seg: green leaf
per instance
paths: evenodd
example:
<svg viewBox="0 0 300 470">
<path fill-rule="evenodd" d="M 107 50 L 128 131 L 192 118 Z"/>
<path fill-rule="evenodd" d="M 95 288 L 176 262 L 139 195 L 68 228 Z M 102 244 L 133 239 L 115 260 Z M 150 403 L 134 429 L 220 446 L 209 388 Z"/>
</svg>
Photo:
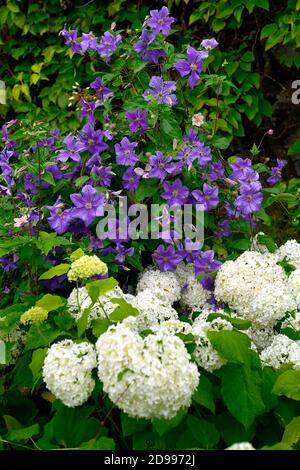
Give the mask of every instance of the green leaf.
<svg viewBox="0 0 300 470">
<path fill-rule="evenodd" d="M 39 233 L 39 238 L 33 240 L 33 241 L 39 250 L 40 249 L 47 256 L 50 251 L 50 250 L 57 246 L 64 245 L 71 245 L 72 243 L 67 239 L 65 237 L 59 236 L 58 237 L 56 233 L 49 233 L 41 231 Z"/>
<path fill-rule="evenodd" d="M 102 334 L 106 332 L 110 325 L 112 324 L 110 320 L 108 319 L 94 319 L 96 320 L 92 320 L 92 331 L 94 336 L 97 337 L 101 336 Z"/>
<path fill-rule="evenodd" d="M 70 254 L 70 261 L 73 262 L 82 257 L 83 255 L 84 257 L 84 251 L 80 248 L 77 249 Z"/>
<path fill-rule="evenodd" d="M 288 155 L 294 155 L 300 153 L 300 139 L 296 140 L 289 148 L 288 151 Z"/>
<path fill-rule="evenodd" d="M 262 399 L 260 387 L 260 382 L 256 374 L 251 372 L 249 369 L 237 364 L 231 364 L 224 367 L 220 372 L 222 379 L 221 393 L 227 407 L 231 414 L 248 429 L 254 421 L 256 417 L 263 413 L 265 409 L 265 406 Z"/>
<path fill-rule="evenodd" d="M 43 308 L 49 312 L 57 309 L 65 305 L 66 303 L 66 299 L 62 298 L 62 297 L 50 294 L 45 294 L 41 299 L 36 302 L 36 306 L 42 307 Z"/>
<path fill-rule="evenodd" d="M 240 332 L 232 330 L 223 330 L 221 331 L 208 331 L 207 335 L 212 345 L 217 352 L 225 359 L 230 362 L 234 363 L 238 363 L 245 364 L 250 362 L 251 354 L 250 348 L 251 342 L 248 336 Z"/>
<path fill-rule="evenodd" d="M 159 185 L 158 179 L 154 178 L 152 179 L 143 179 L 141 180 L 137 189 L 135 192 L 135 197 L 137 201 L 137 202 L 141 202 L 146 198 L 153 196 L 158 190 L 158 183 Z"/>
<path fill-rule="evenodd" d="M 215 426 L 215 425 L 202 418 L 200 419 L 195 417 L 191 415 L 188 415 L 187 420 L 187 427 L 191 432 L 193 436 L 199 444 L 202 449 L 211 449 L 219 442 L 220 435 Z"/>
<path fill-rule="evenodd" d="M 98 301 L 99 297 L 110 291 L 115 287 L 119 284 L 118 283 L 114 278 L 111 277 L 103 280 L 98 280 L 87 283 L 85 287 L 86 287 L 87 290 L 89 295 L 94 303 Z"/>
<path fill-rule="evenodd" d="M 82 443 L 79 447 L 80 449 L 87 450 L 114 450 L 115 448 L 115 443 L 113 439 L 106 437 L 101 437 L 98 439 L 92 439 L 87 442 Z"/>
<path fill-rule="evenodd" d="M 280 396 L 283 395 L 294 400 L 300 400 L 300 371 L 296 370 L 287 370 L 280 375 L 277 380 L 273 388 L 273 393 Z"/>
<path fill-rule="evenodd" d="M 277 249 L 277 246 L 273 239 L 269 235 L 259 234 L 258 233 L 257 239 L 258 243 L 266 246 L 269 252 L 274 254 Z"/>
<path fill-rule="evenodd" d="M 51 279 L 56 276 L 60 276 L 67 273 L 70 268 L 70 264 L 63 263 L 56 266 L 55 266 L 42 274 L 39 278 L 39 280 L 42 280 Z"/>
<path fill-rule="evenodd" d="M 134 307 L 121 298 L 114 298 L 116 299 L 111 299 L 111 302 L 116 304 L 119 306 L 110 314 L 109 319 L 112 321 L 118 322 L 122 321 L 129 316 L 138 316 L 139 314 L 139 310 Z"/>
<path fill-rule="evenodd" d="M 46 348 L 41 348 L 34 351 L 33 350 L 32 358 L 31 362 L 29 366 L 32 372 L 34 382 L 35 381 L 36 381 L 41 377 L 41 373 L 44 362 L 48 349 Z"/>
<path fill-rule="evenodd" d="M 215 404 L 213 398 L 213 387 L 211 383 L 207 377 L 202 374 L 200 378 L 199 384 L 197 388 L 192 397 L 193 400 L 197 403 L 205 407 L 214 413 L 215 411 Z"/>
<path fill-rule="evenodd" d="M 187 410 L 185 409 L 181 409 L 174 418 L 166 420 L 162 419 L 152 419 L 152 423 L 153 427 L 157 433 L 161 436 L 162 436 L 172 429 L 177 427 L 180 423 L 182 420 L 185 415 L 186 417 Z"/>
<path fill-rule="evenodd" d="M 133 418 L 123 412 L 121 412 L 121 419 L 122 429 L 124 437 L 130 436 L 131 435 L 136 434 L 144 430 L 145 430 L 145 428 L 149 426 L 149 421 L 144 419 L 138 418 Z"/>
<path fill-rule="evenodd" d="M 228 148 L 231 142 L 231 137 L 215 137 L 213 140 L 213 144 L 216 148 L 221 149 L 223 150 Z"/>
<path fill-rule="evenodd" d="M 269 37 L 269 36 L 274 34 L 277 29 L 277 25 L 275 24 L 268 24 L 263 27 L 261 31 L 261 39 L 263 39 Z"/>
<path fill-rule="evenodd" d="M 291 422 L 286 426 L 282 440 L 284 442 L 291 446 L 297 443 L 300 437 L 300 416 L 293 418 Z"/>
<path fill-rule="evenodd" d="M 238 442 L 251 442 L 255 434 L 255 425 L 250 426 L 249 429 L 245 430 L 244 426 L 240 423 L 227 411 L 220 415 L 216 416 L 216 424 L 217 428 L 221 434 L 222 437 L 228 446 Z"/>
<path fill-rule="evenodd" d="M 9 431 L 9 433 L 5 436 L 7 440 L 15 442 L 26 441 L 39 433 L 39 424 L 36 423 L 31 426 L 19 429 L 16 429 Z"/>
<path fill-rule="evenodd" d="M 26 341 L 25 351 L 32 349 L 49 346 L 57 337 L 63 335 L 60 329 L 52 325 L 47 322 L 37 323 L 32 325 L 29 330 L 27 334 Z"/>
<path fill-rule="evenodd" d="M 86 330 L 87 328 L 89 315 L 91 310 L 92 305 L 91 305 L 87 308 L 86 308 L 81 316 L 77 321 L 76 323 L 77 327 L 77 330 L 78 338 L 80 338 Z"/>
<path fill-rule="evenodd" d="M 246 330 L 251 327 L 252 322 L 250 320 L 240 319 L 242 318 L 230 317 L 229 315 L 214 313 L 210 314 L 209 314 L 208 318 L 209 322 L 217 318 L 221 318 L 228 321 L 236 328 L 240 330 Z"/>
</svg>

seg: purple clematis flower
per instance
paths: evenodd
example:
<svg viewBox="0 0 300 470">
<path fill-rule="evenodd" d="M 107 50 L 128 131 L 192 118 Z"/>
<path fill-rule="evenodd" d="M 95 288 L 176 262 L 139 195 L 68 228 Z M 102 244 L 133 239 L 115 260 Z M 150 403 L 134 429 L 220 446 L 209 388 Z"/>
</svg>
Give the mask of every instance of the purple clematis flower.
<svg viewBox="0 0 300 470">
<path fill-rule="evenodd" d="M 148 174 L 149 179 L 150 178 L 159 178 L 161 182 L 165 179 L 167 175 L 172 173 L 174 169 L 174 165 L 172 162 L 172 157 L 170 156 L 164 156 L 162 152 L 158 151 L 157 150 L 156 154 L 150 156 L 149 161 L 151 168 Z"/>
<path fill-rule="evenodd" d="M 191 193 L 197 203 L 201 204 L 204 206 L 204 210 L 207 211 L 217 206 L 219 202 L 218 191 L 218 187 L 216 186 L 213 187 L 205 183 L 204 183 L 202 192 L 201 190 L 195 190 Z"/>
<path fill-rule="evenodd" d="M 159 245 L 159 246 L 155 251 L 153 255 L 153 258 L 157 264 L 160 270 L 164 272 L 167 271 L 175 271 L 178 265 L 182 260 L 182 255 L 175 251 L 175 247 L 171 245 L 166 248 L 165 249 L 163 245 Z"/>
<path fill-rule="evenodd" d="M 76 208 L 73 211 L 73 216 L 82 220 L 87 227 L 92 223 L 96 216 L 103 215 L 103 206 L 105 202 L 105 195 L 102 193 L 98 195 L 96 189 L 89 185 L 85 185 L 82 189 L 82 194 L 71 194 L 70 198 Z"/>
<path fill-rule="evenodd" d="M 0 263 L 2 267 L 2 269 L 6 272 L 8 272 L 16 270 L 18 268 L 17 263 L 19 259 L 19 257 L 15 252 L 14 254 L 10 254 L 0 258 Z"/>
<path fill-rule="evenodd" d="M 243 216 L 248 215 L 261 209 L 261 204 L 263 199 L 263 195 L 261 192 L 257 192 L 250 187 L 244 186 L 246 187 L 241 186 L 240 191 L 240 195 L 235 199 L 234 204 L 237 209 L 241 212 Z"/>
<path fill-rule="evenodd" d="M 162 32 L 163 35 L 167 36 L 170 32 L 171 25 L 175 20 L 174 18 L 169 16 L 169 12 L 168 8 L 165 6 L 158 10 L 151 10 L 150 13 L 150 17 L 151 18 L 146 21 L 147 26 L 151 28 L 155 34 Z"/>
<path fill-rule="evenodd" d="M 79 117 L 84 118 L 82 117 L 87 116 L 88 120 L 91 124 L 95 124 L 96 120 L 94 116 L 94 113 L 96 109 L 100 106 L 100 102 L 92 101 L 89 102 L 85 100 L 81 97 L 79 103 L 81 107 L 81 111 L 79 113 Z"/>
<path fill-rule="evenodd" d="M 64 210 L 64 203 L 61 202 L 61 196 L 59 196 L 53 206 L 46 206 L 50 213 L 50 217 L 47 219 L 49 226 L 59 234 L 61 234 L 67 231 L 70 222 L 72 218 L 72 212 L 70 209 Z"/>
<path fill-rule="evenodd" d="M 113 94 L 109 88 L 105 87 L 104 83 L 103 82 L 100 77 L 97 77 L 90 85 L 90 87 L 94 90 L 95 90 L 97 97 L 101 104 L 102 104 L 106 101 L 111 97 L 113 96 Z"/>
<path fill-rule="evenodd" d="M 24 188 L 25 190 L 30 192 L 33 194 L 37 194 L 38 178 L 38 177 L 30 173 L 26 173 L 24 176 Z"/>
<path fill-rule="evenodd" d="M 8 127 L 7 125 L 3 125 L 2 128 L 2 141 L 8 150 L 13 150 L 15 147 L 17 143 L 16 140 L 13 140 L 9 139 L 8 132 Z"/>
<path fill-rule="evenodd" d="M 187 134 L 183 136 L 183 140 L 186 142 L 187 142 L 193 146 L 193 147 L 198 146 L 200 142 L 199 137 L 194 129 L 190 128 Z"/>
<path fill-rule="evenodd" d="M 123 41 L 120 35 L 114 36 L 111 32 L 107 31 L 108 32 L 105 32 L 101 38 L 99 46 L 96 48 L 99 55 L 103 61 L 108 62 L 110 61 L 111 56 L 117 49 L 118 44 Z"/>
<path fill-rule="evenodd" d="M 123 176 L 122 181 L 123 187 L 127 190 L 131 192 L 133 192 L 137 189 L 141 177 L 135 172 L 134 168 L 130 167 L 126 171 Z"/>
<path fill-rule="evenodd" d="M 200 78 L 199 75 L 202 71 L 202 63 L 204 59 L 208 57 L 208 53 L 203 51 L 198 51 L 192 47 L 190 45 L 187 49 L 187 60 L 183 59 L 177 61 L 174 67 L 179 73 L 182 77 L 185 76 L 190 75 L 188 82 L 190 88 L 194 88 Z"/>
<path fill-rule="evenodd" d="M 160 60 L 166 57 L 166 54 L 164 50 L 162 49 L 148 49 L 150 50 L 146 50 L 146 51 L 142 57 L 143 60 L 148 62 L 149 64 L 153 64 L 158 65 Z"/>
<path fill-rule="evenodd" d="M 55 181 L 56 180 L 61 180 L 63 176 L 63 174 L 59 168 L 58 165 L 54 164 L 53 164 L 46 166 L 45 170 L 51 173 Z"/>
<path fill-rule="evenodd" d="M 104 166 L 96 167 L 98 166 L 93 166 L 91 173 L 95 173 L 99 179 L 98 182 L 101 185 L 99 186 L 110 187 L 112 177 L 116 174 L 112 172 L 112 166 Z"/>
<path fill-rule="evenodd" d="M 79 43 L 82 51 L 84 53 L 88 50 L 86 49 L 95 50 L 96 50 L 97 46 L 97 38 L 91 33 L 83 33 L 81 39 Z"/>
<path fill-rule="evenodd" d="M 138 108 L 134 110 L 126 112 L 126 117 L 129 122 L 129 128 L 131 132 L 135 132 L 139 130 L 143 131 L 147 129 L 148 125 L 147 114 L 145 110 L 142 110 Z"/>
<path fill-rule="evenodd" d="M 64 29 L 58 33 L 64 37 L 66 42 L 65 43 L 71 48 L 72 52 L 78 54 L 82 54 L 82 50 L 80 45 L 77 40 L 77 30 L 73 30 L 67 31 L 66 26 L 65 24 Z"/>
<path fill-rule="evenodd" d="M 153 32 L 152 31 L 150 32 L 146 30 L 143 30 L 139 39 L 134 45 L 133 48 L 135 52 L 139 54 L 143 54 L 146 50 L 148 46 L 149 45 L 153 42 L 156 37 L 156 34 Z"/>
<path fill-rule="evenodd" d="M 170 206 L 186 204 L 189 195 L 189 191 L 188 188 L 183 185 L 180 179 L 176 179 L 174 183 L 165 182 L 163 186 L 164 190 L 164 193 L 162 193 L 161 197 L 167 201 L 169 205 Z"/>
<path fill-rule="evenodd" d="M 232 164 L 231 162 L 232 173 L 230 177 L 233 179 L 235 179 L 239 180 L 243 176 L 246 169 L 250 169 L 252 168 L 252 164 L 250 159 L 248 158 L 244 159 L 239 157 Z"/>
<path fill-rule="evenodd" d="M 261 190 L 262 186 L 259 180 L 259 176 L 258 172 L 248 168 L 246 168 L 243 174 L 239 179 L 240 184 L 245 188 L 246 187 L 252 190 L 253 190 L 253 192 Z"/>
<path fill-rule="evenodd" d="M 177 160 L 179 160 L 184 164 L 189 167 L 190 167 L 195 159 L 199 158 L 199 152 L 197 148 L 191 148 L 187 146 L 189 145 L 184 145 L 179 152 L 174 158 Z"/>
<path fill-rule="evenodd" d="M 217 40 L 213 38 L 209 39 L 202 40 L 201 45 L 201 46 L 207 50 L 210 50 L 216 48 L 218 45 L 219 44 Z"/>
<path fill-rule="evenodd" d="M 195 273 L 196 275 L 201 274 L 214 272 L 218 270 L 222 264 L 221 262 L 214 259 L 214 251 L 212 250 L 208 250 L 206 251 L 201 253 L 199 257 L 196 259 L 194 263 L 195 267 Z"/>
<path fill-rule="evenodd" d="M 176 105 L 177 101 L 176 95 L 171 92 L 176 90 L 176 83 L 173 81 L 163 81 L 161 77 L 157 76 L 153 76 L 150 81 L 149 85 L 151 89 L 147 89 L 144 93 L 143 96 L 146 101 L 150 101 L 152 97 L 160 104 L 165 103 L 171 106 Z"/>
<path fill-rule="evenodd" d="M 198 157 L 198 162 L 201 167 L 206 166 L 209 161 L 211 161 L 212 157 L 211 155 L 211 151 L 210 147 L 206 146 L 202 143 L 200 143 L 197 145 Z"/>
<path fill-rule="evenodd" d="M 282 174 L 282 170 L 285 165 L 285 162 L 281 159 L 277 159 L 277 166 L 273 167 L 271 170 L 271 175 L 267 180 L 268 183 L 272 185 L 276 184 L 281 178 Z"/>
<path fill-rule="evenodd" d="M 136 142 L 130 142 L 128 138 L 124 137 L 121 141 L 121 142 L 115 145 L 116 158 L 116 162 L 120 165 L 129 166 L 134 166 L 135 164 L 139 159 L 139 158 L 136 154 L 134 149 L 137 147 L 138 143 Z"/>
<path fill-rule="evenodd" d="M 207 177 L 211 183 L 219 179 L 222 179 L 224 175 L 224 167 L 222 163 L 220 162 L 215 162 L 211 164 L 209 173 L 208 173 Z"/>
<path fill-rule="evenodd" d="M 219 224 L 214 232 L 215 236 L 220 239 L 223 237 L 229 236 L 230 234 L 230 230 L 229 221 L 227 220 L 225 220 Z"/>
<path fill-rule="evenodd" d="M 102 130 L 94 130 L 93 126 L 89 123 L 86 123 L 79 134 L 79 142 L 83 145 L 83 149 L 89 151 L 93 155 L 98 155 L 102 152 L 108 149 L 108 145 L 103 141 L 104 133 Z"/>
<path fill-rule="evenodd" d="M 61 150 L 57 158 L 57 161 L 64 162 L 65 162 L 70 159 L 74 160 L 72 161 L 80 162 L 81 160 L 80 151 L 81 153 L 84 149 L 82 142 L 76 140 L 74 135 L 70 134 L 70 135 L 66 137 L 63 141 L 63 142 L 67 148 L 66 150 Z"/>
</svg>

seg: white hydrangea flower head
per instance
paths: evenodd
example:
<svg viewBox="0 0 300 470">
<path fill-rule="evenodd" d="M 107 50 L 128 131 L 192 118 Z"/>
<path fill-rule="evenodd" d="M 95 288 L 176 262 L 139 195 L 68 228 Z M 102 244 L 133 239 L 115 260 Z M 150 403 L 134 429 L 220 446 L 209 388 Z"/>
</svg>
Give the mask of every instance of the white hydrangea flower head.
<svg viewBox="0 0 300 470">
<path fill-rule="evenodd" d="M 193 311 L 200 310 L 206 305 L 210 295 L 209 291 L 203 288 L 201 283 L 196 279 L 194 271 L 194 266 L 191 264 L 180 263 L 177 268 L 176 273 L 181 289 L 181 296 L 180 303 L 182 307 Z"/>
<path fill-rule="evenodd" d="M 43 371 L 43 379 L 48 389 L 68 407 L 74 407 L 79 406 L 88 400 L 95 386 L 95 382 L 92 377 L 92 370 L 97 366 L 96 353 L 93 345 L 86 342 L 80 343 L 76 343 L 71 340 L 64 340 L 52 345 L 48 351 L 44 362 Z"/>
<path fill-rule="evenodd" d="M 129 327 L 122 323 L 115 326 L 111 326 L 105 333 L 98 338 L 96 345 L 98 357 L 98 375 L 103 384 L 103 390 L 108 394 L 110 398 L 119 408 L 133 417 L 145 418 L 172 419 L 181 408 L 191 405 L 191 397 L 199 382 L 199 374 L 196 364 L 192 363 L 189 355 L 182 340 L 176 336 L 170 335 L 162 331 L 148 335 L 144 339 Z"/>
<path fill-rule="evenodd" d="M 272 326 L 289 311 L 293 311 L 296 306 L 295 300 L 290 294 L 290 290 L 288 284 L 288 278 L 283 268 L 276 264 L 276 257 L 270 254 L 263 254 L 252 251 L 246 251 L 234 261 L 227 261 L 221 267 L 216 277 L 215 288 L 215 296 L 218 301 L 226 303 L 243 318 L 250 320 L 257 325 Z"/>
<path fill-rule="evenodd" d="M 165 320 L 172 319 L 177 319 L 178 317 L 177 311 L 169 304 L 168 305 L 164 304 L 162 300 L 154 295 L 151 288 L 140 291 L 136 296 L 134 301 L 135 307 L 139 310 L 139 314 L 137 318 L 138 323 L 140 331 L 144 329 L 150 328 L 154 325 L 158 325 L 160 323 Z"/>
<path fill-rule="evenodd" d="M 277 261 L 281 261 L 285 259 L 286 257 L 287 261 L 297 269 L 300 269 L 300 243 L 293 239 L 294 240 L 289 240 L 284 244 L 275 252 L 275 256 L 277 259 Z"/>
<path fill-rule="evenodd" d="M 71 283 L 71 281 L 77 281 L 80 279 L 87 279 L 99 274 L 104 275 L 108 272 L 107 265 L 103 262 L 95 255 L 90 256 L 84 255 L 79 258 L 73 262 L 72 261 L 71 267 L 67 274 L 68 279 Z"/>
<path fill-rule="evenodd" d="M 300 269 L 297 269 L 291 273 L 288 279 L 288 282 L 290 290 L 297 303 L 297 307 L 300 308 Z"/>
<path fill-rule="evenodd" d="M 171 335 L 182 334 L 186 335 L 192 333 L 192 325 L 186 322 L 181 321 L 178 319 L 171 319 L 163 322 L 158 326 L 153 326 L 151 327 L 152 331 L 156 332 L 161 331 Z"/>
<path fill-rule="evenodd" d="M 147 289 L 151 290 L 154 296 L 160 299 L 163 303 L 167 305 L 171 305 L 180 299 L 180 286 L 175 273 L 171 272 L 162 272 L 155 269 L 151 268 L 147 269 L 140 275 L 137 287 L 137 294 Z"/>
<path fill-rule="evenodd" d="M 216 318 L 210 322 L 206 320 L 208 315 L 199 315 L 194 322 L 192 326 L 192 332 L 195 338 L 196 347 L 193 353 L 193 358 L 198 365 L 209 372 L 212 372 L 222 367 L 226 362 L 213 347 L 206 333 L 209 331 L 233 330 L 233 327 L 231 323 L 221 318 Z"/>
<path fill-rule="evenodd" d="M 267 326 L 257 325 L 253 324 L 249 329 L 244 332 L 249 336 L 249 337 L 254 344 L 258 352 L 260 352 L 271 344 L 275 335 L 275 333 L 273 327 L 266 325 Z"/>
<path fill-rule="evenodd" d="M 89 327 L 92 319 L 103 319 L 110 315 L 118 306 L 117 304 L 112 302 L 113 298 L 119 299 L 121 298 L 135 307 L 135 299 L 133 295 L 123 293 L 119 286 L 117 286 L 99 297 L 99 300 L 92 306 L 88 319 L 88 325 Z M 82 316 L 86 308 L 90 307 L 92 301 L 85 287 L 82 287 L 77 290 L 76 288 L 73 289 L 67 301 L 67 306 L 69 314 L 77 321 Z"/>
<path fill-rule="evenodd" d="M 279 368 L 283 364 L 288 363 L 292 363 L 295 370 L 300 370 L 300 341 L 295 341 L 282 334 L 277 334 L 274 338 L 270 346 L 269 346 L 262 351 L 260 355 L 261 361 L 267 365 L 275 368 Z"/>
<path fill-rule="evenodd" d="M 239 442 L 241 443 L 237 443 L 233 444 L 225 449 L 226 450 L 238 450 L 236 451 L 245 450 L 256 450 L 250 442 Z"/>
</svg>

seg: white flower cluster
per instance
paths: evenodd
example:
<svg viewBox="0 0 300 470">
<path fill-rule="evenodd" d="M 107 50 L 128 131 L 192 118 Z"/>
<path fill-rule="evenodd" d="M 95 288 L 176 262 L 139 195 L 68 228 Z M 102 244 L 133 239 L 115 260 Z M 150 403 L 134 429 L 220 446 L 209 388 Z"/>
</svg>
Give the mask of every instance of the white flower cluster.
<svg viewBox="0 0 300 470">
<path fill-rule="evenodd" d="M 134 306 L 139 310 L 139 314 L 137 318 L 138 326 L 140 331 L 161 323 L 162 321 L 172 319 L 177 319 L 178 317 L 177 311 L 169 304 L 164 304 L 162 298 L 157 297 L 153 294 L 152 289 L 149 288 L 142 291 L 140 291 L 134 299 Z"/>
<path fill-rule="evenodd" d="M 288 363 L 292 363 L 294 369 L 300 370 L 300 341 L 295 341 L 282 334 L 279 334 L 274 337 L 272 342 L 270 346 L 263 350 L 260 355 L 261 359 L 266 365 L 271 366 L 275 368 L 279 368 L 283 364 Z"/>
<path fill-rule="evenodd" d="M 95 383 L 92 377 L 92 371 L 97 365 L 95 349 L 92 344 L 85 342 L 78 344 L 70 340 L 64 340 L 52 345 L 48 351 L 44 362 L 43 371 L 43 378 L 46 385 L 49 390 L 68 407 L 74 407 L 82 404 L 87 401 L 93 390 Z"/>
<path fill-rule="evenodd" d="M 196 348 L 193 353 L 193 357 L 197 364 L 204 369 L 210 372 L 212 372 L 222 367 L 226 362 L 213 347 L 206 333 L 209 331 L 233 330 L 233 327 L 231 323 L 221 318 L 217 318 L 211 321 L 207 321 L 207 315 L 197 317 L 192 326 L 192 332 L 195 338 Z"/>
<path fill-rule="evenodd" d="M 88 327 L 90 324 L 91 320 L 107 318 L 118 306 L 117 304 L 112 302 L 112 299 L 122 299 L 134 306 L 134 302 L 135 298 L 129 294 L 124 294 L 122 290 L 117 286 L 100 296 L 96 303 L 92 306 L 88 319 Z M 67 305 L 68 310 L 71 316 L 77 320 L 82 316 L 86 308 L 91 307 L 92 301 L 85 287 L 77 289 L 75 287 L 68 298 Z"/>
<path fill-rule="evenodd" d="M 137 294 L 148 289 L 152 292 L 152 295 L 158 297 L 164 304 L 171 305 L 180 299 L 180 286 L 178 280 L 176 276 L 173 272 L 163 272 L 151 268 L 147 269 L 140 275 L 139 280 L 137 287 Z"/>
<path fill-rule="evenodd" d="M 98 373 L 104 390 L 118 407 L 133 417 L 147 418 L 172 419 L 181 408 L 190 406 L 191 397 L 199 382 L 199 373 L 195 364 L 190 361 L 190 357 L 182 340 L 176 336 L 168 334 L 164 328 L 143 338 L 127 325 L 128 321 L 109 328 L 97 341 L 96 346 L 98 357 Z"/>
<path fill-rule="evenodd" d="M 272 326 L 288 312 L 294 310 L 296 306 L 294 298 L 290 294 L 288 283 L 288 278 L 283 268 L 276 264 L 276 257 L 270 254 L 263 254 L 252 251 L 246 251 L 234 261 L 227 261 L 221 267 L 216 277 L 215 290 L 215 296 L 218 301 L 226 303 L 242 317 L 250 320 L 258 326 Z"/>
<path fill-rule="evenodd" d="M 248 451 L 249 450 L 256 450 L 250 442 L 241 442 L 233 444 L 232 445 L 225 449 L 226 450 L 235 450 L 239 451 L 244 450 Z"/>
<path fill-rule="evenodd" d="M 285 259 L 286 257 L 287 261 L 297 269 L 300 269 L 300 243 L 299 243 L 295 240 L 289 240 L 284 244 L 275 252 L 275 256 L 277 260 L 277 261 L 281 261 Z"/>
<path fill-rule="evenodd" d="M 291 273 L 289 277 L 288 283 L 289 283 L 290 290 L 292 294 L 296 301 L 297 307 L 300 308 L 300 269 L 297 269 Z"/>
<path fill-rule="evenodd" d="M 177 278 L 179 282 L 181 290 L 181 294 L 180 303 L 182 307 L 193 311 L 200 310 L 205 306 L 209 298 L 210 294 L 207 290 L 203 288 L 200 282 L 196 279 L 194 271 L 194 266 L 191 264 L 180 263 L 177 268 L 176 273 Z"/>
</svg>

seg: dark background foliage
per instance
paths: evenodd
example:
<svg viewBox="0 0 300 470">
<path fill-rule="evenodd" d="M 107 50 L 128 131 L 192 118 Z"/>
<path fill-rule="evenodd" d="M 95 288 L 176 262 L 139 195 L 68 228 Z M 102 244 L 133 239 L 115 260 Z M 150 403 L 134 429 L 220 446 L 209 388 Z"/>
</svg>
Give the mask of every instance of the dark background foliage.
<svg viewBox="0 0 300 470">
<path fill-rule="evenodd" d="M 178 44 L 189 43 L 196 45 L 203 38 L 213 36 L 220 42 L 220 54 L 211 66 L 211 72 L 223 72 L 232 79 L 232 88 L 222 87 L 218 102 L 207 93 L 199 105 L 204 108 L 208 106 L 220 115 L 218 126 L 222 129 L 229 145 L 228 155 L 235 153 L 246 154 L 254 142 L 258 145 L 264 133 L 270 128 L 274 129 L 274 135 L 265 137 L 263 144 L 264 156 L 271 159 L 286 157 L 288 149 L 296 142 L 289 152 L 291 156 L 285 176 L 300 174 L 299 148 L 300 128 L 297 122 L 299 107 L 291 102 L 292 82 L 298 78 L 300 63 L 300 0 L 279 1 L 257 0 L 209 0 L 205 1 L 169 0 L 168 4 L 172 14 L 180 20 L 177 25 L 179 31 L 173 37 Z M 93 31 L 96 35 L 109 28 L 113 21 L 117 22 L 118 28 L 135 28 L 140 25 L 149 10 L 164 5 L 163 1 L 128 1 L 116 0 L 112 2 L 73 0 L 42 0 L 38 1 L 2 0 L 0 11 L 1 41 L 0 79 L 5 82 L 7 90 L 7 106 L 0 106 L 1 117 L 6 120 L 25 116 L 31 120 L 48 120 L 66 130 L 77 125 L 74 109 L 68 107 L 68 98 L 75 80 L 83 84 L 88 83 L 94 72 L 87 58 L 76 57 L 72 62 L 58 34 L 65 24 L 84 32 Z"/>
</svg>

